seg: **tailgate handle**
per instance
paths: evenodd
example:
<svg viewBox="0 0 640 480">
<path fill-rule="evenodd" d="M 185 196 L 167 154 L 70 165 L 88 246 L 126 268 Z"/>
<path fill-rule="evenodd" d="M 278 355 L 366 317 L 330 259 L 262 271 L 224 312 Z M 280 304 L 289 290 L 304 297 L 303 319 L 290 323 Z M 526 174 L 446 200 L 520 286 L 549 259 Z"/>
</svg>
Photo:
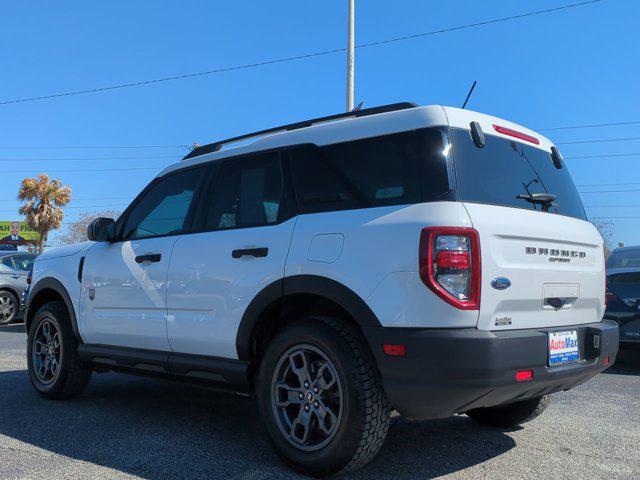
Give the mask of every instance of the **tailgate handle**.
<svg viewBox="0 0 640 480">
<path fill-rule="evenodd" d="M 560 309 L 565 305 L 565 301 L 561 298 L 557 297 L 552 297 L 550 298 L 546 298 L 546 303 L 556 309 Z"/>
</svg>

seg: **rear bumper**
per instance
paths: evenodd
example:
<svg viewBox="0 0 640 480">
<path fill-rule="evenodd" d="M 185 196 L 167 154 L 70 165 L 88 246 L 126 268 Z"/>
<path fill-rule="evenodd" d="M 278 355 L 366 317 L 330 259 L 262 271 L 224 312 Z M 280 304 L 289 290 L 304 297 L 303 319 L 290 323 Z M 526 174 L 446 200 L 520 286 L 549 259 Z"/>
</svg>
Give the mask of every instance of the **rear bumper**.
<svg viewBox="0 0 640 480">
<path fill-rule="evenodd" d="M 402 415 L 416 419 L 438 418 L 465 412 L 474 408 L 495 406 L 572 388 L 584 382 L 613 364 L 619 346 L 618 327 L 615 322 L 605 320 L 597 323 L 550 329 L 538 329 L 492 332 L 473 329 L 443 330 L 376 328 L 365 330 L 381 373 L 384 387 L 391 404 Z M 581 363 L 552 368 L 548 367 L 548 330 L 578 329 Z M 384 343 L 406 345 L 406 357 L 385 356 L 381 347 Z M 533 379 L 521 382 L 515 381 L 515 373 L 520 370 L 533 370 Z"/>
</svg>

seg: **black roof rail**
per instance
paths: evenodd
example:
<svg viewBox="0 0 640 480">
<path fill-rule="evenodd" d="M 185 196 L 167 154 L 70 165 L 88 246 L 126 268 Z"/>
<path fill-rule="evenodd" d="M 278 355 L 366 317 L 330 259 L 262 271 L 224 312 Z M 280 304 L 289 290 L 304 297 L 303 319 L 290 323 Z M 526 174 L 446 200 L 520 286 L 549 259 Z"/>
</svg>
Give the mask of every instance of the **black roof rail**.
<svg viewBox="0 0 640 480">
<path fill-rule="evenodd" d="M 401 102 L 349 112 L 342 113 L 313 119 L 263 130 L 252 133 L 239 136 L 197 147 L 181 160 L 185 160 L 205 154 L 219 151 L 224 144 L 234 143 L 243 140 L 282 131 L 289 131 L 308 127 L 314 124 L 345 118 L 357 117 L 361 117 L 405 109 L 416 108 L 417 104 L 409 102 Z"/>
</svg>

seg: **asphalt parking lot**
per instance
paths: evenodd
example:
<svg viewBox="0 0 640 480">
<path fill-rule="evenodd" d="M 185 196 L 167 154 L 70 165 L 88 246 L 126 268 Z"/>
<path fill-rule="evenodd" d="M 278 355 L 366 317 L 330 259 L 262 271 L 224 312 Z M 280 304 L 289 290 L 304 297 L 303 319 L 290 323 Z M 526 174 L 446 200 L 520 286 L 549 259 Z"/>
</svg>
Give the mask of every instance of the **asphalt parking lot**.
<svg viewBox="0 0 640 480">
<path fill-rule="evenodd" d="M 205 479 L 222 478 L 243 479 L 302 478 L 284 467 L 272 451 L 263 433 L 252 403 L 248 399 L 112 373 L 95 375 L 84 396 L 70 401 L 54 402 L 41 399 L 34 393 L 27 377 L 23 325 L 11 325 L 0 329 L 0 479 Z M 623 351 L 619 364 L 581 387 L 555 395 L 550 408 L 543 416 L 519 430 L 506 432 L 477 426 L 464 416 L 432 421 L 412 422 L 396 417 L 381 454 L 367 468 L 344 478 L 382 479 L 436 478 L 459 479 L 619 478 L 630 479 L 640 477 L 640 421 L 640 351 Z"/>
</svg>

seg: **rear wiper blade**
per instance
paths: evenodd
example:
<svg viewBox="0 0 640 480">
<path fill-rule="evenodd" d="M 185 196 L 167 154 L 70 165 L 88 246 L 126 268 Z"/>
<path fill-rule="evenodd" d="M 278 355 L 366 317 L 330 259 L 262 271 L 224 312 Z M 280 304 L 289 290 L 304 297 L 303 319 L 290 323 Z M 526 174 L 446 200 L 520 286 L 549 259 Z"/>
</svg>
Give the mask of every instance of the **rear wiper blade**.
<svg viewBox="0 0 640 480">
<path fill-rule="evenodd" d="M 535 193 L 533 194 L 520 194 L 516 196 L 516 198 L 525 200 L 535 205 L 541 205 L 542 211 L 548 212 L 549 208 L 553 207 L 557 208 L 559 206 L 555 202 L 557 196 L 553 194 L 547 193 Z"/>
</svg>

